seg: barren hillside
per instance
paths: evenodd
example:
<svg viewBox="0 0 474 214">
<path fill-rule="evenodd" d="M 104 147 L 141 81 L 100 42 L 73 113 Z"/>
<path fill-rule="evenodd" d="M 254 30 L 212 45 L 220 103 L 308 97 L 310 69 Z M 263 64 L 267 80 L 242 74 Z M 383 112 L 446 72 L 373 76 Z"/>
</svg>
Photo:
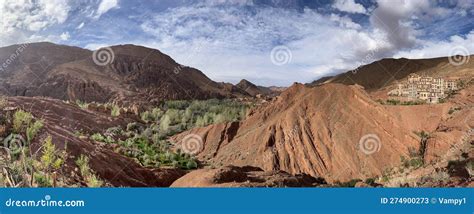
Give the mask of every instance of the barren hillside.
<svg viewBox="0 0 474 214">
<path fill-rule="evenodd" d="M 407 156 L 410 149 L 419 149 L 419 139 L 414 133 L 399 124 L 400 120 L 392 115 L 386 108 L 373 101 L 360 86 L 346 86 L 339 84 L 330 84 L 319 87 L 309 88 L 297 83 L 284 92 L 274 102 L 250 112 L 248 118 L 240 123 L 221 124 L 192 130 L 176 137 L 177 143 L 185 134 L 194 133 L 200 135 L 204 142 L 203 150 L 197 156 L 202 160 L 217 165 L 248 165 L 260 167 L 265 170 L 282 170 L 293 174 L 306 173 L 316 177 L 320 176 L 330 181 L 372 177 L 381 174 L 384 169 L 395 166 L 400 163 L 400 156 Z M 371 148 L 362 148 L 361 145 Z"/>
<path fill-rule="evenodd" d="M 48 43 L 23 44 L 23 49 L 7 68 L 4 74 L 0 78 L 0 91 L 6 95 L 17 96 L 45 96 L 65 100 L 74 100 L 105 102 L 113 101 L 121 103 L 157 103 L 161 101 L 173 99 L 202 99 L 247 96 L 246 92 L 230 84 L 218 83 L 209 79 L 199 70 L 181 65 L 176 62 L 170 57 L 157 50 L 133 45 L 123 45 L 115 46 L 99 51 L 96 56 L 92 51 L 79 48 Z M 21 47 L 19 45 L 0 48 L 0 61 L 5 61 Z"/>
</svg>

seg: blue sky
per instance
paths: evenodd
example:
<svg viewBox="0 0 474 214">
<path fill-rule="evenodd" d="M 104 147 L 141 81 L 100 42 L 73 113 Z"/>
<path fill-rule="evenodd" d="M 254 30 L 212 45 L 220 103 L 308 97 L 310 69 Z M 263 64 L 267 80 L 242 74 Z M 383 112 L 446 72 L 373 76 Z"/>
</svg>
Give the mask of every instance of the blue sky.
<svg viewBox="0 0 474 214">
<path fill-rule="evenodd" d="M 244 78 L 261 85 L 277 85 L 286 86 L 296 82 L 309 82 L 323 76 L 343 72 L 382 58 L 391 57 L 422 58 L 474 53 L 474 4 L 472 0 L 412 0 L 216 0 L 159 0 L 155 1 L 101 0 L 66 1 L 62 0 L 0 0 L 0 46 L 29 42 L 46 41 L 83 47 L 93 50 L 105 46 L 131 43 L 158 49 L 174 58 L 179 63 L 197 68 L 216 81 L 236 82 Z"/>
</svg>

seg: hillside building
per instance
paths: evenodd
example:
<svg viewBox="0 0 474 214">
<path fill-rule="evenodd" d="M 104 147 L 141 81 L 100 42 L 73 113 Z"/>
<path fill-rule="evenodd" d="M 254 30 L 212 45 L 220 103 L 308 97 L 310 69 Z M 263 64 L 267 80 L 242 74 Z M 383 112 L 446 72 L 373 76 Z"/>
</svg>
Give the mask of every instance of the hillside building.
<svg viewBox="0 0 474 214">
<path fill-rule="evenodd" d="M 447 80 L 440 78 L 435 78 L 428 76 L 422 76 L 415 74 L 410 74 L 406 82 L 397 84 L 397 88 L 388 92 L 388 96 L 393 96 L 404 97 L 411 101 L 422 100 L 426 101 L 428 103 L 438 103 L 440 99 L 445 98 L 449 91 L 453 91 L 458 89 L 457 87 L 456 80 Z"/>
</svg>

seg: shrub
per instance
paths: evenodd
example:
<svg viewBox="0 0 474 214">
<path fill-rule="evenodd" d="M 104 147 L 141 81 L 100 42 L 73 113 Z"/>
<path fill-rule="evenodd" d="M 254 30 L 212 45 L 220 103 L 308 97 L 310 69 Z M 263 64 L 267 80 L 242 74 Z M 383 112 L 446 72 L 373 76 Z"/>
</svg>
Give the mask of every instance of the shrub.
<svg viewBox="0 0 474 214">
<path fill-rule="evenodd" d="M 373 178 L 367 178 L 365 181 L 365 183 L 371 186 L 375 186 L 376 182 L 374 181 L 377 179 Z"/>
<path fill-rule="evenodd" d="M 204 118 L 199 116 L 196 121 L 195 124 L 196 127 L 202 127 L 206 125 L 206 120 L 205 122 Z"/>
<path fill-rule="evenodd" d="M 35 180 L 39 186 L 46 186 L 44 187 L 56 186 L 56 173 L 63 165 L 67 157 L 66 151 L 61 152 L 57 150 L 55 145 L 52 142 L 51 136 L 48 136 L 45 140 L 42 149 L 42 154 L 39 161 L 35 161 L 34 165 L 37 170 L 33 173 Z"/>
<path fill-rule="evenodd" d="M 392 105 L 396 105 L 400 104 L 400 101 L 398 100 L 390 99 L 386 101 L 387 104 Z"/>
<path fill-rule="evenodd" d="M 379 100 L 376 101 L 380 103 L 380 104 L 387 105 L 421 105 L 426 103 L 426 102 L 421 100 L 413 101 L 403 101 L 403 102 L 399 100 L 391 99 L 386 100 L 385 102 L 379 99 Z"/>
<path fill-rule="evenodd" d="M 425 155 L 427 144 L 428 141 L 431 136 L 430 135 L 430 134 L 424 131 L 420 131 L 422 132 L 415 133 L 421 138 L 420 141 L 420 146 L 418 154 L 421 158 L 422 160 L 422 162 Z"/>
<path fill-rule="evenodd" d="M 33 117 L 31 114 L 31 113 L 21 110 L 17 110 L 14 114 L 13 119 L 13 131 L 18 134 L 22 132 L 22 130 L 30 124 L 33 118 Z"/>
<path fill-rule="evenodd" d="M 418 168 L 422 166 L 423 166 L 424 163 L 422 162 L 424 162 L 422 158 L 418 157 L 419 158 L 413 158 L 409 161 L 409 165 L 414 168 Z"/>
<path fill-rule="evenodd" d="M 147 128 L 140 134 L 144 137 L 147 138 L 151 138 L 153 134 L 153 130 L 151 128 Z"/>
<path fill-rule="evenodd" d="M 105 138 L 102 134 L 98 133 L 94 133 L 96 134 L 93 134 L 90 138 L 95 141 L 101 142 L 105 142 Z"/>
<path fill-rule="evenodd" d="M 410 166 L 408 161 L 407 160 L 404 156 L 400 156 L 400 161 L 403 167 L 408 168 Z"/>
<path fill-rule="evenodd" d="M 108 128 L 104 134 L 106 136 L 114 137 L 123 134 L 123 131 L 121 127 L 117 126 L 118 127 L 114 127 Z"/>
<path fill-rule="evenodd" d="M 8 104 L 8 103 L 7 99 L 3 96 L 0 95 L 0 110 L 1 110 L 7 106 Z"/>
<path fill-rule="evenodd" d="M 139 123 L 133 122 L 128 124 L 127 123 L 127 127 L 126 130 L 131 132 L 135 132 L 139 131 L 139 127 L 140 128 L 138 124 Z"/>
<path fill-rule="evenodd" d="M 151 117 L 154 122 L 158 121 L 163 115 L 165 113 L 159 108 L 153 108 L 152 112 L 150 114 Z"/>
<path fill-rule="evenodd" d="M 88 187 L 100 187 L 104 185 L 104 183 L 101 179 L 97 177 L 93 170 L 90 168 L 89 163 L 89 159 L 87 156 L 83 155 L 82 155 L 76 160 L 76 164 L 79 168 L 80 173 Z"/>
<path fill-rule="evenodd" d="M 52 143 L 52 139 L 51 136 L 48 136 L 45 141 L 43 147 L 43 153 L 40 159 L 41 160 L 40 169 L 47 170 L 45 171 L 49 171 L 52 169 L 59 169 L 65 161 L 60 157 L 58 150 L 57 152 L 55 145 Z"/>
<path fill-rule="evenodd" d="M 424 165 L 424 162 L 423 157 L 418 156 L 407 159 L 403 156 L 401 156 L 401 162 L 403 167 L 406 168 L 411 168 L 409 167 L 415 168 L 415 169 L 420 167 Z M 402 170 L 401 168 L 400 170 Z"/>
<path fill-rule="evenodd" d="M 183 110 L 187 108 L 190 104 L 190 102 L 185 100 L 176 100 L 174 101 L 167 101 L 165 104 L 167 108 L 172 109 L 179 109 Z"/>
<path fill-rule="evenodd" d="M 167 132 L 169 128 L 171 121 L 171 119 L 169 115 L 167 113 L 165 116 L 161 118 L 160 125 L 160 130 L 164 131 L 162 132 Z"/>
<path fill-rule="evenodd" d="M 199 166 L 198 165 L 196 161 L 191 159 L 192 160 L 188 160 L 186 164 L 186 168 L 189 169 L 195 169 Z"/>
<path fill-rule="evenodd" d="M 80 107 L 82 109 L 87 109 L 89 105 L 90 104 L 80 100 L 76 100 L 76 105 Z"/>
<path fill-rule="evenodd" d="M 26 131 L 27 140 L 30 144 L 31 142 L 39 131 L 43 126 L 43 120 L 38 120 L 33 123 L 33 124 L 26 128 L 28 129 Z"/>
<path fill-rule="evenodd" d="M 91 135 L 90 139 L 91 139 L 98 142 L 110 143 L 114 143 L 116 141 L 110 136 L 103 136 L 103 135 L 99 133 L 94 133 L 96 134 Z"/>
<path fill-rule="evenodd" d="M 164 107 L 166 111 L 165 113 L 162 108 L 155 107 L 150 111 L 146 111 L 140 114 L 142 120 L 148 123 L 151 122 L 155 123 L 159 121 L 160 127 L 160 131 L 164 137 L 175 133 L 195 127 L 205 126 L 214 123 L 218 123 L 236 121 L 243 119 L 246 115 L 248 104 L 243 104 L 237 101 L 212 99 L 210 100 L 180 101 L 169 101 L 165 103 Z"/>
<path fill-rule="evenodd" d="M 184 113 L 184 111 L 175 109 L 168 109 L 165 114 L 164 117 L 168 116 L 168 117 L 170 124 L 170 125 L 174 125 L 181 122 L 181 115 L 185 114 Z"/>
<path fill-rule="evenodd" d="M 120 112 L 121 108 L 117 105 L 112 105 L 111 114 L 111 116 L 116 117 L 120 115 Z"/>
<path fill-rule="evenodd" d="M 36 156 L 37 152 L 32 154 L 29 152 L 27 147 L 22 147 L 21 150 L 20 155 L 3 162 L 1 162 L 0 166 L 3 170 L 0 170 L 0 186 L 19 187 L 26 187 L 30 186 L 35 187 L 46 187 L 65 186 L 64 178 L 59 177 L 62 166 L 67 157 L 66 149 L 62 152 L 58 151 L 52 141 L 52 139 L 49 135 L 45 140 L 41 148 L 41 155 L 38 159 Z"/>
<path fill-rule="evenodd" d="M 203 101 L 167 101 L 163 106 L 154 108 L 150 110 L 142 112 L 140 116 L 142 120 L 148 123 L 146 128 L 137 123 L 131 123 L 127 125 L 127 131 L 119 134 L 109 130 L 103 135 L 100 133 L 92 134 L 91 139 L 101 142 L 106 142 L 118 144 L 115 151 L 134 159 L 142 165 L 148 167 L 154 167 L 169 166 L 187 169 L 193 169 L 198 167 L 197 161 L 192 157 L 179 151 L 175 152 L 170 150 L 170 144 L 164 139 L 168 136 L 196 126 L 204 126 L 213 123 L 236 121 L 245 117 L 248 107 L 249 106 L 236 101 L 211 99 Z M 113 137 L 117 140 L 111 139 L 107 139 Z M 126 137 L 125 141 L 122 137 Z"/>
<path fill-rule="evenodd" d="M 146 111 L 140 114 L 142 115 L 140 115 L 141 119 L 145 122 L 148 122 L 152 120 L 152 117 L 150 112 L 148 111 Z"/>
<path fill-rule="evenodd" d="M 450 114 L 450 115 L 457 111 L 461 110 L 461 108 L 460 107 L 456 107 L 454 108 L 450 108 L 450 111 L 449 109 L 448 114 Z"/>
<path fill-rule="evenodd" d="M 473 177 L 474 175 L 474 160 L 471 160 L 467 161 L 466 165 L 466 169 L 471 177 Z"/>
<path fill-rule="evenodd" d="M 150 141 L 144 134 L 140 134 L 133 137 L 127 139 L 123 141 L 118 141 L 118 143 L 121 147 L 120 146 L 119 152 L 125 155 L 135 159 L 142 165 L 146 167 L 152 167 L 169 166 L 186 169 L 192 169 L 197 168 L 197 162 L 189 155 L 178 152 L 177 153 L 169 150 L 169 143 L 163 140 L 158 139 L 158 135 L 155 134 L 153 138 L 157 138 Z"/>
</svg>

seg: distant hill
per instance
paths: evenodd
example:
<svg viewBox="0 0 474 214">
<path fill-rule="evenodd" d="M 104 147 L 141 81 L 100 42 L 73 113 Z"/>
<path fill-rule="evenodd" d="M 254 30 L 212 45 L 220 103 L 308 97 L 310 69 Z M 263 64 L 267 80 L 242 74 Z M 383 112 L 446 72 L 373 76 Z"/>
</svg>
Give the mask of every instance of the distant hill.
<svg viewBox="0 0 474 214">
<path fill-rule="evenodd" d="M 181 65 L 168 56 L 158 50 L 132 45 L 123 45 L 108 47 L 112 52 L 113 60 L 105 54 L 97 54 L 94 59 L 94 52 L 80 48 L 49 43 L 33 43 L 24 45 L 24 50 L 3 70 L 4 74 L 0 76 L 0 91 L 7 95 L 28 96 L 44 96 L 66 100 L 76 100 L 104 102 L 113 101 L 127 103 L 135 102 L 150 103 L 157 103 L 164 100 L 179 99 L 202 99 L 247 96 L 247 93 L 230 84 L 214 82 L 197 69 Z M 0 62 L 6 62 L 21 46 L 21 44 L 0 48 Z M 107 62 L 102 65 L 100 57 Z"/>
<path fill-rule="evenodd" d="M 285 89 L 284 87 L 280 87 L 272 86 L 270 87 L 258 86 L 245 79 L 243 79 L 235 86 L 246 92 L 250 95 L 255 97 L 255 96 L 259 94 L 269 96 L 274 96 L 279 94 Z"/>
<path fill-rule="evenodd" d="M 404 58 L 398 59 L 383 59 L 360 67 L 354 70 L 334 76 L 324 77 L 307 85 L 313 86 L 328 83 L 340 83 L 348 85 L 357 84 L 362 86 L 369 91 L 380 89 L 393 83 L 398 80 L 406 78 L 409 74 L 413 73 L 424 74 L 434 76 L 455 78 L 472 77 L 472 71 L 474 68 L 474 62 L 471 60 L 461 65 L 457 66 L 450 63 L 448 57 L 439 57 L 441 58 L 423 59 L 408 59 Z M 474 58 L 474 55 L 469 58 Z"/>
</svg>

